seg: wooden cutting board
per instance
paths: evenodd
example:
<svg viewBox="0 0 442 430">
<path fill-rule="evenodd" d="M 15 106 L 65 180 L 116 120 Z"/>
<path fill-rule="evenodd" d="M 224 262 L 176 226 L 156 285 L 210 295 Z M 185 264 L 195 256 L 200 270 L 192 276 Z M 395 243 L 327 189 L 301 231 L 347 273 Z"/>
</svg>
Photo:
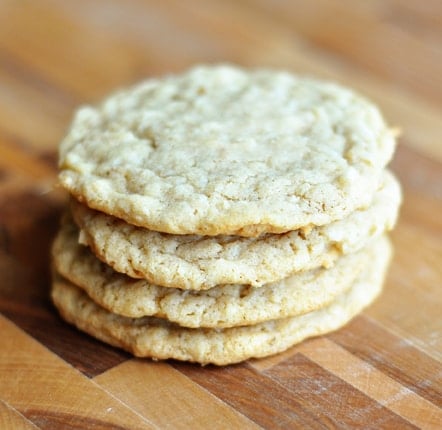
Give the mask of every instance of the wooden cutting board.
<svg viewBox="0 0 442 430">
<path fill-rule="evenodd" d="M 73 2 L 50 0 L 1 0 L 0 5 L 0 429 L 144 429 L 157 428 L 184 429 L 392 428 L 442 428 L 442 320 L 442 134 L 441 130 L 442 70 L 441 2 L 435 1 L 403 0 L 371 1 L 332 0 L 264 1 L 179 0 L 157 1 L 82 0 Z M 56 149 L 76 105 L 97 100 L 111 90 L 151 75 L 180 70 L 197 62 L 231 61 L 247 65 L 275 66 L 337 80 L 361 90 L 381 105 L 391 123 L 399 125 L 404 131 L 392 168 L 402 180 L 405 196 L 400 222 L 393 236 L 396 252 L 383 295 L 375 304 L 339 332 L 307 341 L 280 355 L 225 368 L 133 359 L 128 354 L 107 346 L 79 332 L 61 321 L 48 299 L 49 279 L 48 252 L 66 196 L 53 186 L 56 173 Z"/>
</svg>

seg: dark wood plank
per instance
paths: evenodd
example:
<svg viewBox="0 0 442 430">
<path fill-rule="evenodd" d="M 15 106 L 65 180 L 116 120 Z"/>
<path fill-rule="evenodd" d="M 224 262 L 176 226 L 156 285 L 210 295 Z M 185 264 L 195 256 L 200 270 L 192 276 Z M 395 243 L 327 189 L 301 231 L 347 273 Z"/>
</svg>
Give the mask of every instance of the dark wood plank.
<svg viewBox="0 0 442 430">
<path fill-rule="evenodd" d="M 127 430 L 127 427 L 122 426 L 95 419 L 82 417 L 81 415 L 69 414 L 65 414 L 60 412 L 46 411 L 34 409 L 26 410 L 26 418 L 28 419 L 39 428 L 43 430 L 82 430 L 86 429 L 103 430 Z"/>
<path fill-rule="evenodd" d="M 296 397 L 281 385 L 273 381 L 268 377 L 243 364 L 224 368 L 220 368 L 212 366 L 200 367 L 189 364 L 175 363 L 174 367 L 178 370 L 244 415 L 262 427 L 270 429 L 284 429 L 296 428 L 315 429 L 336 428 L 326 416 L 319 416 L 305 405 L 302 398 Z"/>
<path fill-rule="evenodd" d="M 19 190 L 10 190 L 1 194 L 0 203 L 0 312 L 48 348 L 88 376 L 92 377 L 124 361 L 129 357 L 126 353 L 94 340 L 65 323 L 59 318 L 49 299 L 50 277 L 50 243 L 57 227 L 61 206 L 30 188 Z"/>
</svg>

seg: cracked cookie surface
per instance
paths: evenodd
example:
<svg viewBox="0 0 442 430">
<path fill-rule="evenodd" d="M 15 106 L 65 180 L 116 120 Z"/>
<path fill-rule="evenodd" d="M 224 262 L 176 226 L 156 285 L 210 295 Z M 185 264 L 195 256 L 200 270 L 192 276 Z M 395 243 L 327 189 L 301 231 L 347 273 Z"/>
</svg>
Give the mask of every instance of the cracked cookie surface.
<svg viewBox="0 0 442 430">
<path fill-rule="evenodd" d="M 200 66 L 180 75 L 149 80 L 134 87 L 114 94 L 97 107 L 87 106 L 78 111 L 68 134 L 60 146 L 60 183 L 71 193 L 90 207 L 120 218 L 132 224 L 167 233 L 208 235 L 231 234 L 254 236 L 264 233 L 281 233 L 302 227 L 326 224 L 345 217 L 355 210 L 369 206 L 380 179 L 381 171 L 391 158 L 395 145 L 395 132 L 387 126 L 377 108 L 365 99 L 351 91 L 337 85 L 271 70 L 246 70 L 231 66 Z"/>
<path fill-rule="evenodd" d="M 246 238 L 238 236 L 208 236 L 164 234 L 131 225 L 117 218 L 92 210 L 73 200 L 71 206 L 74 219 L 81 229 L 80 241 L 88 245 L 99 258 L 117 271 L 135 278 L 144 278 L 155 284 L 194 290 L 208 289 L 221 284 L 247 284 L 259 286 L 285 278 L 299 271 L 313 269 L 321 266 L 330 267 L 343 254 L 355 252 L 363 247 L 372 239 L 393 228 L 396 220 L 401 199 L 401 192 L 398 182 L 389 172 L 385 172 L 370 208 L 355 211 L 344 219 L 319 227 L 315 227 L 308 232 L 300 230 L 279 235 L 269 234 L 256 238 Z"/>
<path fill-rule="evenodd" d="M 151 284 L 145 280 L 137 280 L 116 272 L 97 259 L 87 247 L 78 244 L 78 229 L 66 219 L 53 245 L 53 260 L 55 268 L 62 276 L 81 288 L 99 305 L 114 313 L 129 317 L 153 316 L 167 319 L 182 326 L 191 327 L 226 327 L 255 324 L 264 321 L 302 314 L 327 305 L 338 295 L 350 287 L 359 274 L 377 258 L 388 256 L 388 244 L 385 238 L 378 239 L 361 251 L 340 258 L 333 268 L 306 271 L 280 281 L 258 288 L 242 285 L 225 285 L 202 291 L 188 291 Z"/>
</svg>

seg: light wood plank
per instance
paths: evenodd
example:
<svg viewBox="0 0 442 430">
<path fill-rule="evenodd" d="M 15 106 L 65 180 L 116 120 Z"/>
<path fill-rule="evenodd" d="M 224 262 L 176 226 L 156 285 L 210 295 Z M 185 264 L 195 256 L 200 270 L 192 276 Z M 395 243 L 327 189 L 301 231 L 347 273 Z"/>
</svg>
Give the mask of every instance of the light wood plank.
<svg viewBox="0 0 442 430">
<path fill-rule="evenodd" d="M 20 76 L 21 71 L 12 69 L 7 71 L 5 66 L 2 62 L 0 53 L 0 132 L 12 136 L 23 144 L 30 148 L 42 151 L 55 150 L 55 149 L 66 130 L 74 108 L 79 102 L 61 100 L 55 92 L 49 87 L 28 79 L 29 73 L 24 76 Z"/>
<path fill-rule="evenodd" d="M 189 379 L 166 363 L 135 360 L 130 360 L 94 378 L 97 383 L 142 415 L 150 418 L 159 428 L 166 429 L 224 429 L 228 428 L 255 429 L 261 428 Z"/>
<path fill-rule="evenodd" d="M 290 27 L 317 46 L 339 56 L 344 62 L 350 62 L 378 76 L 393 86 L 403 87 L 416 93 L 429 100 L 440 100 L 442 96 L 442 52 L 439 47 L 422 37 L 418 37 L 395 24 L 392 19 L 398 8 L 394 9 L 386 2 L 365 2 L 350 0 L 337 1 L 333 0 L 299 0 L 293 1 L 277 0 L 270 3 L 264 0 L 254 0 L 249 2 L 253 9 L 257 9 L 259 3 L 264 13 L 278 20 L 280 24 Z M 442 13 L 442 7 L 435 7 L 434 14 Z M 413 28 L 413 22 L 409 22 L 407 26 Z M 427 79 L 421 79 L 424 72 Z"/>
<path fill-rule="evenodd" d="M 9 406 L 4 402 L 0 398 L 0 429 L 28 430 L 38 429 L 39 428 L 29 421 L 22 415 L 17 411 Z"/>
<path fill-rule="evenodd" d="M 17 1 L 1 1 L 0 6 L 0 52 L 4 58 L 13 57 L 15 62 L 32 71 L 38 79 L 51 82 L 54 91 L 58 91 L 63 96 L 81 100 L 88 99 L 102 95 L 103 90 L 109 91 L 130 78 L 133 69 L 136 65 L 132 51 L 115 35 L 103 34 L 96 29 L 85 26 L 82 22 L 62 15 L 45 1 L 37 2 L 30 0 Z M 101 15 L 106 3 L 102 3 Z"/>
<path fill-rule="evenodd" d="M 55 179 L 55 170 L 40 160 L 33 154 L 26 150 L 18 147 L 0 132 L 0 149 L 1 151 L 0 166 L 13 172 L 19 173 L 29 178 L 40 180 L 45 179 L 49 181 Z"/>
<path fill-rule="evenodd" d="M 441 318 L 442 298 L 440 292 L 440 281 L 442 277 L 442 268 L 440 264 L 442 260 L 442 242 L 438 236 L 430 236 L 424 228 L 403 220 L 393 235 L 396 252 L 387 280 L 387 284 L 381 297 L 365 313 L 370 316 L 395 333 L 408 340 L 434 358 L 440 360 L 442 359 L 442 323 Z M 432 210 L 430 205 L 427 210 Z"/>
<path fill-rule="evenodd" d="M 46 429 L 62 421 L 67 425 L 89 427 L 100 425 L 104 428 L 114 426 L 131 429 L 139 429 L 156 428 L 149 420 L 141 416 L 127 407 L 123 403 L 107 393 L 95 383 L 81 374 L 19 329 L 5 318 L 0 315 L 0 331 L 2 335 L 2 348 L 0 348 L 0 398 L 5 401 L 37 425 Z"/>
<path fill-rule="evenodd" d="M 118 0 L 80 0 L 76 3 L 53 0 L 46 0 L 62 19 L 70 19 L 80 23 L 85 26 L 91 31 L 97 31 L 111 38 L 117 37 L 124 46 L 127 54 L 136 65 L 132 70 L 134 79 L 139 79 L 151 74 L 168 73 L 181 70 L 197 62 L 210 62 L 229 57 L 232 50 L 238 50 L 238 44 L 231 44 L 229 38 L 219 37 L 215 39 L 201 37 L 199 26 L 207 26 L 201 19 L 198 13 L 187 9 L 188 5 L 172 0 L 161 2 L 154 0 L 132 0 L 123 4 Z M 102 15 L 103 6 L 107 12 L 107 18 Z M 203 5 L 203 10 L 208 7 Z"/>
<path fill-rule="evenodd" d="M 400 26 L 403 23 L 404 30 L 411 32 L 418 37 L 423 37 L 426 41 L 433 40 L 433 43 L 438 43 L 442 38 L 441 27 L 442 29 L 442 12 L 441 14 L 442 3 L 438 0 L 428 0 L 424 2 L 416 0 L 387 0 L 396 12 L 393 18 Z M 381 3 L 385 0 L 376 0 L 377 3 Z"/>
<path fill-rule="evenodd" d="M 80 85 L 75 91 L 85 98 L 89 94 L 103 94 L 111 88 L 128 81 L 132 77 L 138 79 L 148 74 L 141 69 L 146 66 L 153 73 L 182 68 L 196 62 L 227 60 L 252 65 L 274 65 L 337 80 L 361 90 L 380 104 L 392 124 L 402 127 L 409 143 L 415 147 L 442 160 L 442 147 L 439 143 L 441 108 L 408 90 L 399 88 L 386 80 L 373 76 L 348 62 L 328 57 L 324 52 L 306 44 L 291 26 L 285 26 L 272 19 L 272 15 L 262 13 L 239 2 L 227 2 L 191 0 L 184 5 L 176 0 L 169 0 L 165 5 L 152 2 L 131 2 L 124 8 L 112 1 L 105 4 L 112 17 L 112 28 L 97 12 L 104 2 L 95 0 L 74 5 L 69 2 L 54 2 L 49 14 L 44 15 L 49 6 L 39 6 L 36 11 L 25 1 L 27 13 L 52 22 L 60 39 L 71 49 L 79 49 L 69 45 L 72 41 L 66 33 L 76 31 L 95 40 L 91 35 L 99 29 L 101 34 L 106 35 L 105 47 L 100 47 L 107 59 L 110 44 L 113 40 L 112 32 L 118 34 L 119 46 L 123 44 L 125 48 L 113 50 L 113 60 L 121 66 L 112 72 L 113 85 L 109 80 L 108 67 L 95 65 L 92 78 L 81 70 L 82 65 L 96 62 L 95 52 L 91 50 L 77 52 L 78 60 L 74 65 L 65 58 L 66 52 L 45 52 L 45 45 L 34 46 L 38 41 L 33 41 L 32 49 L 24 50 L 27 32 L 41 34 L 41 29 L 35 27 L 36 19 L 29 23 L 25 20 L 21 25 L 30 25 L 29 29 L 20 36 L 23 40 L 8 39 L 9 23 L 3 28 L 4 36 L 0 40 L 8 50 L 12 50 L 26 65 L 46 76 L 57 85 L 65 86 Z M 158 20 L 154 28 L 160 31 L 156 39 L 151 26 L 142 26 L 140 22 L 152 22 L 152 16 Z M 169 30 L 173 28 L 176 39 L 161 33 L 163 27 Z M 146 50 L 146 40 L 156 40 Z M 130 65 L 136 59 L 139 65 L 132 70 Z M 185 57 L 183 53 L 183 45 L 188 47 Z M 126 64 L 128 68 L 125 72 L 120 64 Z M 137 17 L 135 23 L 127 17 Z M 180 40 L 182 45 L 178 44 L 174 40 Z M 18 22 L 24 19 L 19 15 Z"/>
</svg>

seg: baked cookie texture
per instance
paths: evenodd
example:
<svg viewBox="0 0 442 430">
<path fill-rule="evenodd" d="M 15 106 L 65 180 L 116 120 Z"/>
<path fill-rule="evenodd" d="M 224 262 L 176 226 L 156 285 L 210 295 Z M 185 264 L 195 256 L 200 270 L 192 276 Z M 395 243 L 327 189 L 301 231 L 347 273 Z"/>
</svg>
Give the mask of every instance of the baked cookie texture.
<svg viewBox="0 0 442 430">
<path fill-rule="evenodd" d="M 341 258 L 333 268 L 305 271 L 260 288 L 255 288 L 248 285 L 225 285 L 202 291 L 188 291 L 151 284 L 145 280 L 135 279 L 116 272 L 96 258 L 86 247 L 78 244 L 78 231 L 72 223 L 66 220 L 54 243 L 53 250 L 54 265 L 58 273 L 85 291 L 97 304 L 114 313 L 129 317 L 153 316 L 166 319 L 186 327 L 214 327 L 220 328 L 243 325 L 249 325 L 264 321 L 302 314 L 327 305 L 338 295 L 349 288 L 360 273 L 371 265 L 373 260 L 384 259 L 388 256 L 389 247 L 384 237 L 371 244 L 365 249 Z"/>
<path fill-rule="evenodd" d="M 142 357 L 183 360 L 205 364 L 225 365 L 281 352 L 304 339 L 337 330 L 371 303 L 380 293 L 392 250 L 387 234 L 396 224 L 401 198 L 400 184 L 387 168 L 396 146 L 396 131 L 387 125 L 377 107 L 357 93 L 338 85 L 274 70 L 250 70 L 228 65 L 197 66 L 184 73 L 150 80 L 111 95 L 99 105 L 80 107 L 59 150 L 60 183 L 72 196 L 53 246 L 52 263 L 53 273 L 52 300 L 64 319 L 98 339 Z"/>
<path fill-rule="evenodd" d="M 129 224 L 119 219 L 91 209 L 73 199 L 71 206 L 73 217 L 81 229 L 80 242 L 89 246 L 98 257 L 117 271 L 135 278 L 145 279 L 160 285 L 184 289 L 201 290 L 224 284 L 238 284 L 259 286 L 288 277 L 299 271 L 332 266 L 341 255 L 356 252 L 361 249 L 371 240 L 392 229 L 396 222 L 401 198 L 400 185 L 391 173 L 385 172 L 370 207 L 354 211 L 344 219 L 308 230 L 300 229 L 282 234 L 266 234 L 256 238 L 247 238 L 239 236 L 226 236 L 172 235 L 157 232 Z"/>
<path fill-rule="evenodd" d="M 337 85 L 273 70 L 247 70 L 227 65 L 196 67 L 181 75 L 149 80 L 132 88 L 114 94 L 97 107 L 87 106 L 78 110 L 68 134 L 60 146 L 60 183 L 79 200 L 90 207 L 123 219 L 129 223 L 165 233 L 210 235 L 231 234 L 254 236 L 264 233 L 281 233 L 304 227 L 326 224 L 345 217 L 355 210 L 368 207 L 379 184 L 381 172 L 392 156 L 395 146 L 395 131 L 387 126 L 379 111 L 373 104 L 354 92 Z"/>
<path fill-rule="evenodd" d="M 122 348 L 139 357 L 149 357 L 157 359 L 176 359 L 208 364 L 224 365 L 236 363 L 254 357 L 263 357 L 280 352 L 309 337 L 316 336 L 338 329 L 372 302 L 381 291 L 388 258 L 375 258 L 371 267 L 360 276 L 349 290 L 341 294 L 329 305 L 303 315 L 265 322 L 253 325 L 221 329 L 199 328 L 183 328 L 166 320 L 151 317 L 129 318 L 112 313 L 99 306 L 78 287 L 60 277 L 55 277 L 52 292 L 52 299 L 64 318 L 82 330 L 103 341 Z"/>
</svg>

